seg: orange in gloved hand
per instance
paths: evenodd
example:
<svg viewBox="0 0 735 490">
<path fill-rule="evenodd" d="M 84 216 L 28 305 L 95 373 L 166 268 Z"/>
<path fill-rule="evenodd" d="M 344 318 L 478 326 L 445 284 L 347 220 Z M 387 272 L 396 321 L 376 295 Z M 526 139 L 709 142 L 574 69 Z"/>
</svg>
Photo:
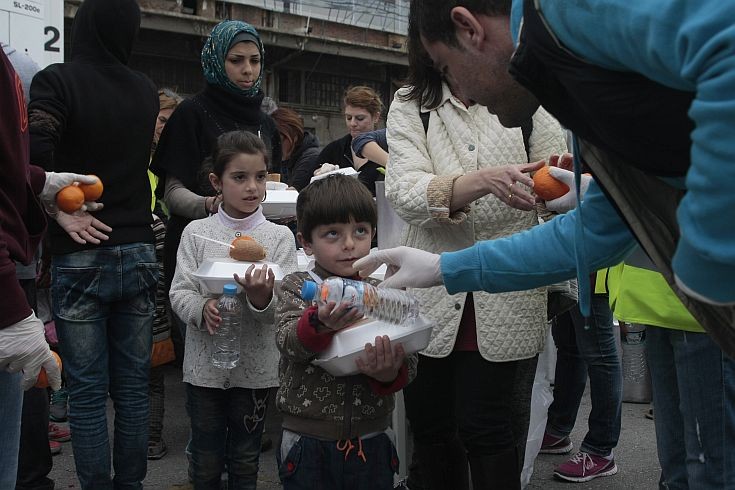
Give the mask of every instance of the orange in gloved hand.
<svg viewBox="0 0 735 490">
<path fill-rule="evenodd" d="M 533 177 L 534 184 L 533 191 L 542 199 L 547 201 L 559 198 L 569 192 L 569 188 L 567 185 L 550 175 L 548 165 L 538 170 Z"/>
<path fill-rule="evenodd" d="M 95 201 L 100 198 L 103 192 L 103 185 L 100 178 L 95 175 L 89 175 L 87 176 L 95 178 L 98 180 L 93 184 L 79 184 L 79 189 L 83 190 L 85 201 Z"/>
<path fill-rule="evenodd" d="M 59 209 L 67 213 L 72 213 L 82 208 L 85 201 L 85 194 L 82 189 L 75 185 L 70 185 L 61 189 L 56 196 L 56 202 Z"/>
<path fill-rule="evenodd" d="M 35 385 L 36 388 L 45 388 L 49 387 L 49 384 L 45 368 L 41 368 L 37 381 Z M 53 351 L 51 351 L 52 354 L 59 367 L 60 372 L 62 368 L 62 363 L 61 359 L 57 353 Z"/>
</svg>

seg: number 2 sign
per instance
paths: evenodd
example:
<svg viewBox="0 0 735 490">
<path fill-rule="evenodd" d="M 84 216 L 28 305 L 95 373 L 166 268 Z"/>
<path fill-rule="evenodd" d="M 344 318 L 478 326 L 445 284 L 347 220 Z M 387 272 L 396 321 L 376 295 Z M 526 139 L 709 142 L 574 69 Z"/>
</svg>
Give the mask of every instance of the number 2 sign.
<svg viewBox="0 0 735 490">
<path fill-rule="evenodd" d="M 52 63 L 63 62 L 64 0 L 0 0 L 0 41 L 11 46 L 20 52 L 24 52 L 29 56 L 42 68 Z"/>
</svg>

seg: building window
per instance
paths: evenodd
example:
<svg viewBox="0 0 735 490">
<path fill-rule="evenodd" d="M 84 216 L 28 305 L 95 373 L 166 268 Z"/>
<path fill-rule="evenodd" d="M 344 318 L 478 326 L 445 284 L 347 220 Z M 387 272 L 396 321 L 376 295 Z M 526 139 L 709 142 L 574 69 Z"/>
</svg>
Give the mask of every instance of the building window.
<svg viewBox="0 0 735 490">
<path fill-rule="evenodd" d="M 294 70 L 281 70 L 279 73 L 279 101 L 285 103 L 298 104 L 302 104 L 301 89 L 302 72 Z"/>
<path fill-rule="evenodd" d="M 215 15 L 217 19 L 232 19 L 232 4 L 222 1 L 217 1 L 215 4 Z"/>
</svg>

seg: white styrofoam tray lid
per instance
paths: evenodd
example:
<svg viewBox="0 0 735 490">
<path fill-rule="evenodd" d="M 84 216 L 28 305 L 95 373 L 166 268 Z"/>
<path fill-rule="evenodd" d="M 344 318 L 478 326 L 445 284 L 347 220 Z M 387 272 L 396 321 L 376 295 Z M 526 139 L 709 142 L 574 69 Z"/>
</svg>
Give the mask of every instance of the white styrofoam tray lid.
<svg viewBox="0 0 735 490">
<path fill-rule="evenodd" d="M 325 178 L 330 175 L 339 174 L 355 177 L 356 178 L 360 173 L 352 167 L 346 167 L 340 168 L 335 170 L 311 177 L 310 182 L 312 182 Z"/>
<path fill-rule="evenodd" d="M 266 199 L 262 204 L 264 215 L 269 218 L 276 218 L 291 217 L 296 215 L 296 203 L 298 196 L 298 191 L 294 190 L 267 190 L 266 195 Z"/>
<path fill-rule="evenodd" d="M 233 274 L 237 273 L 241 278 L 252 264 L 257 268 L 267 265 L 269 269 L 273 270 L 276 282 L 280 282 L 284 276 L 283 272 L 279 265 L 273 262 L 261 261 L 254 262 L 238 261 L 228 257 L 221 258 L 206 258 L 193 275 L 199 279 L 203 286 L 211 292 L 220 294 L 225 283 L 234 283 Z M 238 284 L 238 291 L 242 290 Z"/>
<path fill-rule="evenodd" d="M 375 337 L 386 335 L 390 338 L 391 342 L 399 342 L 403 339 L 419 331 L 432 328 L 433 324 L 420 315 L 413 325 L 399 325 L 377 320 L 365 319 L 334 334 L 330 346 L 324 351 L 312 362 L 316 365 L 322 364 L 335 358 L 344 357 L 363 351 L 366 343 L 374 344 Z"/>
</svg>

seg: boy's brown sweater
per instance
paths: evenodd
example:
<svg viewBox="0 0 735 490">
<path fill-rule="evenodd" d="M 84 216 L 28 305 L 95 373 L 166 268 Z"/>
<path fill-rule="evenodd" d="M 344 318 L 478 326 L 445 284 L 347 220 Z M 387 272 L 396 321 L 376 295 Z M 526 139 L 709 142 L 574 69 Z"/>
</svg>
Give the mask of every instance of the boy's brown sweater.
<svg viewBox="0 0 735 490">
<path fill-rule="evenodd" d="M 418 359 L 416 354 L 409 355 L 395 382 L 384 385 L 363 374 L 341 377 L 334 377 L 323 369 L 310 363 L 331 341 L 329 334 L 317 334 L 315 330 L 309 332 L 308 315 L 316 309 L 301 298 L 301 288 L 305 280 L 313 280 L 308 272 L 298 272 L 285 277 L 280 286 L 276 316 L 276 342 L 281 354 L 279 369 L 280 386 L 276 398 L 276 405 L 283 415 L 283 428 L 298 433 L 329 440 L 349 439 L 384 430 L 390 425 L 391 414 L 394 407 L 394 392 L 403 388 L 415 375 Z M 320 278 L 325 279 L 331 275 L 317 264 L 314 271 Z M 377 286 L 380 281 L 367 277 L 366 282 Z"/>
</svg>

